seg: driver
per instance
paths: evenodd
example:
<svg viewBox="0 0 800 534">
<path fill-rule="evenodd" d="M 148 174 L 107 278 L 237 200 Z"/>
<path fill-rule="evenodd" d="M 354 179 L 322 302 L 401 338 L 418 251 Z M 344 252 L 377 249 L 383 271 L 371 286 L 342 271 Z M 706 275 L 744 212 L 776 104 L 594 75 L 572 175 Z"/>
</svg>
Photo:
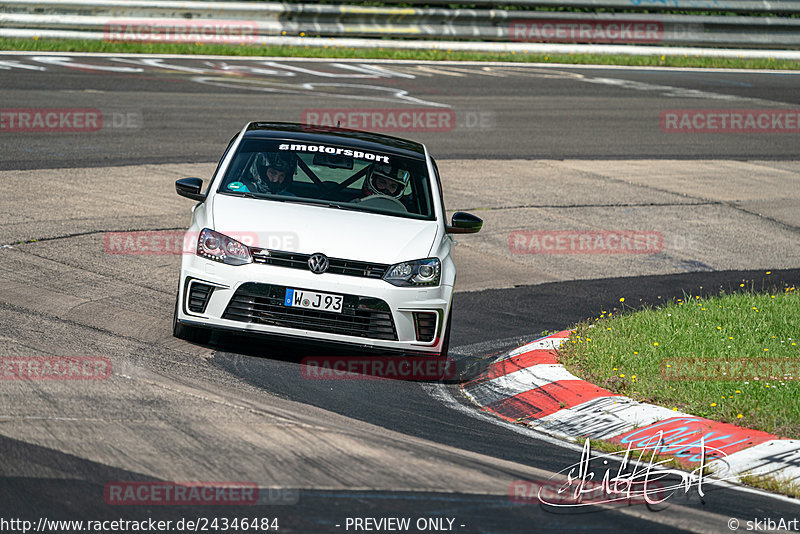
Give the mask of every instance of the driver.
<svg viewBox="0 0 800 534">
<path fill-rule="evenodd" d="M 257 191 L 263 193 L 286 195 L 294 196 L 288 189 L 293 182 L 293 177 L 297 167 L 297 163 L 293 154 L 280 153 L 265 153 L 259 154 L 256 158 L 254 166 L 254 170 L 251 170 L 251 181 Z"/>
<path fill-rule="evenodd" d="M 367 176 L 364 182 L 363 191 L 365 197 L 375 194 L 388 196 L 400 200 L 410 180 L 410 173 L 402 169 L 393 169 L 391 165 L 383 164 L 373 164 L 367 173 Z"/>
</svg>

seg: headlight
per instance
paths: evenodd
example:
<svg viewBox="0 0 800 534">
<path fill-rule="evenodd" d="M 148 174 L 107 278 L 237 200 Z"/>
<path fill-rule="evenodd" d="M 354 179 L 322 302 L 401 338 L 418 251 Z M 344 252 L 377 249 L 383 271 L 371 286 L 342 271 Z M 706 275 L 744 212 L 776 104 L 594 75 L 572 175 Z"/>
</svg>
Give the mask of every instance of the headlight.
<svg viewBox="0 0 800 534">
<path fill-rule="evenodd" d="M 401 263 L 390 266 L 383 277 L 383 279 L 392 284 L 398 286 L 431 286 L 438 285 L 440 280 L 440 260 L 437 258 L 424 259 Z"/>
<path fill-rule="evenodd" d="M 197 246 L 197 255 L 204 258 L 232 265 L 241 265 L 252 263 L 252 257 L 249 248 L 245 245 L 225 235 L 206 228 L 202 230 L 199 236 Z"/>
</svg>

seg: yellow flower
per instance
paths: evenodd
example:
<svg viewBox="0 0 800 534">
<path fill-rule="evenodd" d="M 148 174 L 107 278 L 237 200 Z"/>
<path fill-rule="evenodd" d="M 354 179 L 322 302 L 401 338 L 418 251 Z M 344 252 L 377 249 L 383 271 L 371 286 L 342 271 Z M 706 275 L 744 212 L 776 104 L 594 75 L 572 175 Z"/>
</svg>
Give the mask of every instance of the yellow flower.
<svg viewBox="0 0 800 534">
<path fill-rule="evenodd" d="M 741 283 L 743 284 L 740 284 L 740 287 L 744 287 L 745 284 Z"/>
<path fill-rule="evenodd" d="M 625 298 L 624 300 L 624 297 L 621 297 L 619 300 L 619 302 L 624 302 Z"/>
<path fill-rule="evenodd" d="M 739 390 L 735 390 L 736 395 L 737 394 L 739 394 L 742 392 Z"/>
<path fill-rule="evenodd" d="M 623 374 L 620 374 L 619 377 L 624 378 L 625 376 L 624 372 Z"/>
<path fill-rule="evenodd" d="M 737 418 L 743 418 L 743 415 L 741 414 L 737 414 Z"/>
<path fill-rule="evenodd" d="M 634 355 L 638 355 L 638 351 L 634 351 Z"/>
<path fill-rule="evenodd" d="M 716 329 L 721 330 L 721 327 L 719 326 L 716 327 L 718 328 Z"/>
<path fill-rule="evenodd" d="M 658 342 L 654 342 L 653 344 L 654 346 L 658 346 L 659 344 Z"/>
<path fill-rule="evenodd" d="M 710 406 L 713 407 L 717 406 L 717 403 L 711 403 Z"/>
<path fill-rule="evenodd" d="M 771 271 L 767 271 L 766 273 L 767 275 L 771 274 Z"/>
<path fill-rule="evenodd" d="M 671 410 L 676 411 L 677 411 L 677 407 L 675 407 Z"/>
</svg>

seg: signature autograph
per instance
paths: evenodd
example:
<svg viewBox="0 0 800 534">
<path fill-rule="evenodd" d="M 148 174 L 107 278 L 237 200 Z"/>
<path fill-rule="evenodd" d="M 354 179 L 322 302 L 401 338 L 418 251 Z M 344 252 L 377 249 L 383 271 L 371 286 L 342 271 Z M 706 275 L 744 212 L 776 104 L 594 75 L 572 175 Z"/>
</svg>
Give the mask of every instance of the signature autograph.
<svg viewBox="0 0 800 534">
<path fill-rule="evenodd" d="M 700 444 L 700 461 L 698 466 L 690 472 L 661 466 L 670 459 L 657 459 L 657 452 L 661 447 L 663 440 L 663 431 L 660 431 L 645 443 L 635 449 L 630 443 L 622 456 L 617 472 L 612 474 L 612 467 L 606 467 L 601 479 L 593 469 L 593 464 L 602 460 L 602 465 L 609 466 L 609 460 L 619 460 L 619 453 L 597 456 L 593 458 L 589 439 L 586 439 L 579 462 L 563 470 L 559 474 L 566 472 L 567 480 L 554 491 L 548 491 L 546 486 L 539 487 L 537 498 L 544 504 L 560 507 L 577 507 L 624 501 L 640 501 L 652 505 L 663 502 L 680 490 L 688 494 L 694 487 L 701 498 L 705 495 L 704 488 L 705 480 L 704 476 L 707 453 L 713 451 L 725 456 L 724 452 L 714 448 L 708 448 L 701 437 Z M 669 484 L 665 483 L 667 478 L 676 479 L 680 482 Z"/>
</svg>

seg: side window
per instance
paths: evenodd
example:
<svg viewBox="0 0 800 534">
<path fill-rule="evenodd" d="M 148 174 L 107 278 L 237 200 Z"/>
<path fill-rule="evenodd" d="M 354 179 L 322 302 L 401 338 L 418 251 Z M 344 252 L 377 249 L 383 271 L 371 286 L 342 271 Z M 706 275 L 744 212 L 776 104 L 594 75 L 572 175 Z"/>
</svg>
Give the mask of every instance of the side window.
<svg viewBox="0 0 800 534">
<path fill-rule="evenodd" d="M 227 147 L 219 161 L 217 166 L 214 172 L 205 192 L 206 196 L 210 190 L 215 177 L 219 171 L 221 165 L 231 148 L 234 142 L 239 135 L 238 133 L 232 137 Z"/>
</svg>

